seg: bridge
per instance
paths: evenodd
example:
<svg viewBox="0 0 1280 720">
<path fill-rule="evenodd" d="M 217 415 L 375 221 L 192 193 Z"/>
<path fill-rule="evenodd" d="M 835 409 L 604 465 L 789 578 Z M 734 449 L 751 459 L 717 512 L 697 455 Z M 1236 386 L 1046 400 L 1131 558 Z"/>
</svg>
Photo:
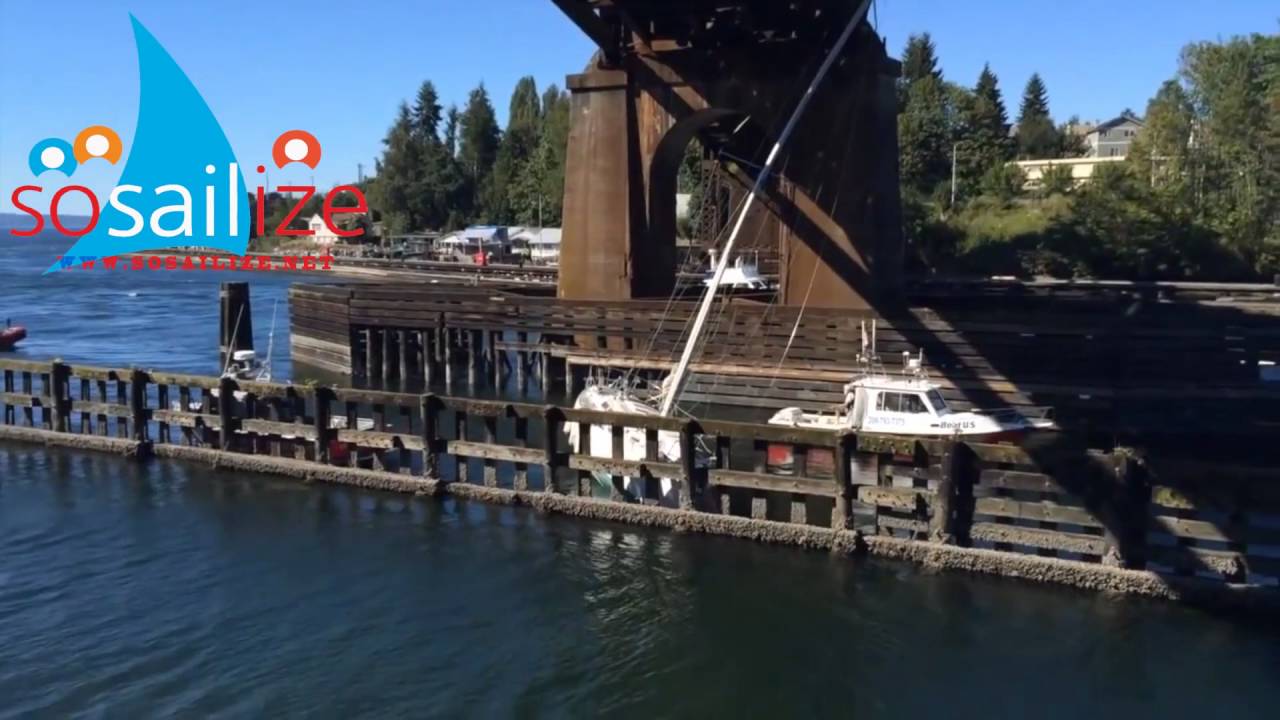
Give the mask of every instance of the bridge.
<svg viewBox="0 0 1280 720">
<path fill-rule="evenodd" d="M 568 77 L 573 117 L 567 158 L 560 296 L 566 299 L 616 300 L 667 296 L 676 278 L 676 176 L 686 147 L 696 138 L 720 164 L 730 194 L 741 197 L 813 75 L 860 4 L 851 0 L 739 0 L 552 0 L 599 48 L 584 72 Z M 897 293 L 903 261 L 898 190 L 895 81 L 900 69 L 865 18 L 780 159 L 777 174 L 745 226 L 743 237 L 779 248 L 782 303 L 864 308 Z"/>
</svg>

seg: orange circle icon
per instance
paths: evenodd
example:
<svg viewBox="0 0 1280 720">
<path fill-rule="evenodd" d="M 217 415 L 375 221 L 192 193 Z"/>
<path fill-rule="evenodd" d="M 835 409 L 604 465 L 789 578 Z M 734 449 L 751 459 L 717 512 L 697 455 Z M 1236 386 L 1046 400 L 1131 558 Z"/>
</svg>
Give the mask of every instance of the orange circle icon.
<svg viewBox="0 0 1280 720">
<path fill-rule="evenodd" d="M 96 125 L 85 128 L 77 135 L 72 144 L 73 154 L 78 163 L 82 163 L 93 158 L 102 158 L 113 164 L 117 163 L 123 152 L 123 147 L 121 139 L 115 131 L 108 126 Z"/>
<path fill-rule="evenodd" d="M 310 133 L 300 130 L 290 130 L 280 135 L 274 142 L 272 152 L 273 161 L 279 169 L 292 162 L 300 162 L 314 170 L 321 158 L 321 146 L 317 139 Z"/>
</svg>

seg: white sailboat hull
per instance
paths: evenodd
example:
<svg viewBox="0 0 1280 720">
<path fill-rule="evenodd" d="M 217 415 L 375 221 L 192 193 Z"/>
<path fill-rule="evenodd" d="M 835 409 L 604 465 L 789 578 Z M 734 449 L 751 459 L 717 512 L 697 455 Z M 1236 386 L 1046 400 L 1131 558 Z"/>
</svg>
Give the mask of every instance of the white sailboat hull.
<svg viewBox="0 0 1280 720">
<path fill-rule="evenodd" d="M 657 409 L 619 389 L 606 386 L 590 385 L 575 399 L 574 408 L 581 409 L 657 417 L 660 413 Z M 623 435 L 623 460 L 645 461 L 647 453 L 646 432 L 640 428 L 625 428 Z M 600 458 L 613 458 L 613 431 L 608 425 L 590 425 L 590 456 Z M 670 463 L 680 462 L 681 456 L 679 433 L 661 430 L 658 434 L 658 461 Z M 672 478 L 659 478 L 660 503 L 667 506 L 678 507 L 679 499 Z M 627 476 L 623 481 L 625 491 L 642 497 L 644 479 Z M 566 433 L 572 447 L 579 448 L 579 428 L 575 422 L 566 425 Z M 596 475 L 596 479 L 603 485 L 612 484 L 609 476 Z"/>
</svg>

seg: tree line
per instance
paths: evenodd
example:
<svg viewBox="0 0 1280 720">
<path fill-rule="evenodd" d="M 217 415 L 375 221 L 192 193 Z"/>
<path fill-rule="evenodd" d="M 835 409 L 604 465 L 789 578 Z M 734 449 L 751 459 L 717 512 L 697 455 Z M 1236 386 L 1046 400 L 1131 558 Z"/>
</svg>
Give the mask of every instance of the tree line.
<svg viewBox="0 0 1280 720">
<path fill-rule="evenodd" d="M 569 94 L 553 85 L 540 95 L 534 77 L 524 77 L 517 84 L 512 95 L 506 128 L 500 128 L 488 91 L 483 84 L 471 91 L 465 108 L 443 108 L 432 82 L 423 81 L 412 105 L 403 102 L 383 142 L 385 147 L 369 186 L 370 205 L 384 224 L 384 233 L 393 235 L 422 230 L 455 230 L 470 224 L 560 225 L 562 212 L 565 156 L 569 129 Z"/>
<path fill-rule="evenodd" d="M 1089 183 L 1077 187 L 1068 168 L 1052 168 L 1034 192 L 1025 191 L 1025 177 L 1012 160 L 1079 157 L 1086 151 L 1076 118 L 1056 125 L 1049 111 L 1048 91 L 1040 75 L 1032 75 L 1023 92 L 1015 124 L 1011 125 L 996 75 L 987 65 L 971 88 L 944 80 L 932 39 L 926 33 L 908 39 L 898 88 L 901 180 L 905 232 L 917 272 L 1010 274 L 1147 279 L 1267 280 L 1280 270 L 1280 36 L 1263 34 L 1189 45 L 1182 52 L 1178 75 L 1164 83 L 1147 105 L 1143 129 L 1124 162 L 1100 165 Z"/>
</svg>

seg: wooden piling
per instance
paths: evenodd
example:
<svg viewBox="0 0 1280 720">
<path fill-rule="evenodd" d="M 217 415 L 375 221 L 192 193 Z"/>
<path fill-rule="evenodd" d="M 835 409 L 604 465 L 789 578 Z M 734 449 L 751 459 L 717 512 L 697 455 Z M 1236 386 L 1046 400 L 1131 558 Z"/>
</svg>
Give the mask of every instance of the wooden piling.
<svg viewBox="0 0 1280 720">
<path fill-rule="evenodd" d="M 398 330 L 399 370 L 398 376 L 402 386 L 410 379 L 410 368 L 413 367 L 412 356 L 413 350 L 410 344 L 410 333 L 404 329 Z"/>
<path fill-rule="evenodd" d="M 943 442 L 942 453 L 937 459 L 939 472 L 936 490 L 932 502 L 930 522 L 930 541 L 938 543 L 952 543 L 954 539 L 954 508 L 957 491 L 958 460 L 962 457 L 963 447 L 953 439 Z"/>
<path fill-rule="evenodd" d="M 218 399 L 219 431 L 220 448 L 224 451 L 233 450 L 234 446 L 233 439 L 239 423 L 235 410 L 235 402 L 234 393 L 237 387 L 236 381 L 229 377 L 222 377 L 219 381 Z"/>
<path fill-rule="evenodd" d="M 446 389 L 452 389 L 454 382 L 454 350 L 455 340 L 453 331 L 448 328 L 441 328 L 441 341 L 443 357 L 443 364 Z"/>
<path fill-rule="evenodd" d="M 466 331 L 466 353 L 468 368 L 467 382 L 469 388 L 474 389 L 478 386 L 482 354 L 483 336 L 481 331 Z"/>
<path fill-rule="evenodd" d="M 391 329 L 385 329 L 381 331 L 382 339 L 382 358 L 383 368 L 382 377 L 386 383 L 397 377 L 398 369 L 398 364 L 395 343 L 395 331 Z"/>
<path fill-rule="evenodd" d="M 328 388 L 320 387 L 315 390 L 314 399 L 313 425 L 315 433 L 313 456 L 316 462 L 329 465 L 330 459 L 330 445 L 334 435 L 331 422 L 332 412 L 333 391 Z"/>
<path fill-rule="evenodd" d="M 544 492 L 554 494 L 558 492 L 557 481 L 558 470 L 564 465 L 563 456 L 560 451 L 560 443 L 564 420 L 563 411 L 553 405 L 546 405 L 543 409 L 542 416 L 544 424 L 543 442 L 545 457 L 543 466 Z"/>
<path fill-rule="evenodd" d="M 69 395 L 69 380 L 70 374 L 68 366 L 59 359 L 52 362 L 50 373 L 54 410 L 54 429 L 59 432 L 69 432 L 69 426 L 71 402 Z"/>
<path fill-rule="evenodd" d="M 439 433 L 439 425 L 442 403 L 436 395 L 428 393 L 420 397 L 420 412 L 422 417 L 423 465 L 423 472 L 426 477 L 440 479 L 440 461 L 442 446 Z"/>
<path fill-rule="evenodd" d="M 148 438 L 148 429 L 149 415 L 147 409 L 147 397 L 146 393 L 147 381 L 147 375 L 144 371 L 135 368 L 131 372 L 129 378 L 131 425 L 132 423 L 132 439 L 139 442 L 146 442 Z"/>
<path fill-rule="evenodd" d="M 419 338 L 421 369 L 421 376 L 423 380 L 424 387 L 429 388 L 433 382 L 432 361 L 432 355 L 431 330 L 421 330 L 418 334 Z"/>
<path fill-rule="evenodd" d="M 380 375 L 381 367 L 378 358 L 378 353 L 380 349 L 379 339 L 377 336 L 377 331 L 373 328 L 368 328 L 362 331 L 364 337 L 365 353 L 365 377 L 368 381 Z"/>
</svg>

